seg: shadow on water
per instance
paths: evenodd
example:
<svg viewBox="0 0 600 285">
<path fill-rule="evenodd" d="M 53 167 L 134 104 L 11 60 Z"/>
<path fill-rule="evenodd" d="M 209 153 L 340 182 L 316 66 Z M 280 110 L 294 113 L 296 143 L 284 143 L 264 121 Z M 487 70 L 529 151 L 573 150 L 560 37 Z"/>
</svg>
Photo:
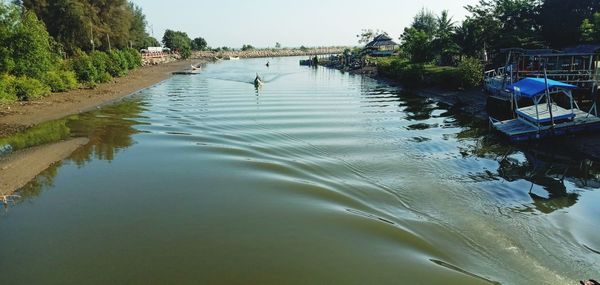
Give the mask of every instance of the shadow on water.
<svg viewBox="0 0 600 285">
<path fill-rule="evenodd" d="M 107 106 L 100 110 L 73 116 L 58 120 L 47 122 L 36 126 L 23 132 L 0 140 L 0 144 L 12 144 L 14 151 L 40 145 L 57 142 L 66 139 L 80 137 L 88 138 L 89 142 L 72 153 L 65 161 L 71 161 L 80 167 L 93 160 L 99 160 L 112 161 L 120 151 L 133 145 L 134 141 L 132 136 L 140 132 L 134 126 L 142 124 L 136 120 L 145 109 L 139 99 L 131 98 L 118 104 Z M 38 196 L 43 189 L 51 188 L 55 177 L 63 162 L 57 162 L 40 174 L 32 181 L 18 191 L 23 201 Z"/>
</svg>

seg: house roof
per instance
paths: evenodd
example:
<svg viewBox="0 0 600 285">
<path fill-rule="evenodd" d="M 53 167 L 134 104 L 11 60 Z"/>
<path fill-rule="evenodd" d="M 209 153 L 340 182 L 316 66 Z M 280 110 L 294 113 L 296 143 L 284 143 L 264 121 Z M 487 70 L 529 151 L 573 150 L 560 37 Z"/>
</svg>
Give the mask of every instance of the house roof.
<svg viewBox="0 0 600 285">
<path fill-rule="evenodd" d="M 384 34 L 379 34 L 381 35 L 376 36 L 373 41 L 370 42 L 364 47 L 369 48 L 377 48 L 375 47 L 398 45 L 398 44 L 393 41 L 390 37 Z"/>
<path fill-rule="evenodd" d="M 530 98 L 535 97 L 544 93 L 546 89 L 546 82 L 544 78 L 524 78 L 518 82 L 507 87 L 509 91 L 510 90 L 515 92 L 517 96 L 522 97 Z M 569 90 L 577 88 L 576 86 L 558 81 L 547 79 L 548 87 L 550 89 L 556 88 Z"/>
</svg>

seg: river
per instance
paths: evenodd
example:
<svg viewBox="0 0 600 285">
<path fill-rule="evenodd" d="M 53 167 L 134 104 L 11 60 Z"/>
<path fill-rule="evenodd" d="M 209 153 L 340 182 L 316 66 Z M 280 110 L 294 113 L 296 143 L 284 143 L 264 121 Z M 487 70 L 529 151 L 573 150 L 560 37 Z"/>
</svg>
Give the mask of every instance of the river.
<svg viewBox="0 0 600 285">
<path fill-rule="evenodd" d="M 66 160 L 51 167 L 18 192 L 24 199 L 0 212 L 0 284 L 21 284 L 575 284 L 579 279 L 600 278 L 600 171 L 595 163 L 546 144 L 515 147 L 489 134 L 486 123 L 471 119 L 447 106 L 370 78 L 322 68 L 301 67 L 294 57 L 229 61 L 206 65 L 202 74 L 172 78 L 98 110 L 52 122 L 12 138 L 15 145 L 32 141 L 33 136 L 88 137 L 91 141 Z M 257 91 L 251 83 L 258 72 L 266 83 Z"/>
</svg>

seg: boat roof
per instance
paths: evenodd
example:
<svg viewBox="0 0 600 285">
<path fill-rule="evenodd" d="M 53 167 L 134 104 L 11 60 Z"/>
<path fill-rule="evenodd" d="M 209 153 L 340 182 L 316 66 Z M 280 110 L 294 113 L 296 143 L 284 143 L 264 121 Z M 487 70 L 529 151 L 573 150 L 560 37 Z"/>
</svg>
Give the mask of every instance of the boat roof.
<svg viewBox="0 0 600 285">
<path fill-rule="evenodd" d="M 524 78 L 518 82 L 507 87 L 509 91 L 515 92 L 516 95 L 521 97 L 532 98 L 545 93 L 546 89 L 546 82 L 544 78 Z M 577 86 L 558 81 L 547 79 L 548 89 L 554 89 L 554 88 L 570 90 L 578 88 Z"/>
</svg>

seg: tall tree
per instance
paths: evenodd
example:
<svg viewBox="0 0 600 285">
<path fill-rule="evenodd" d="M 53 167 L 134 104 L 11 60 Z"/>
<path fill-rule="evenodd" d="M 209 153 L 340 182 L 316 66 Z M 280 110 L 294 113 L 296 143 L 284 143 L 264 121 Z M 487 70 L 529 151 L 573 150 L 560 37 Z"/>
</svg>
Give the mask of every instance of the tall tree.
<svg viewBox="0 0 600 285">
<path fill-rule="evenodd" d="M 544 47 L 544 42 L 541 36 L 541 28 L 538 22 L 540 14 L 541 0 L 480 0 L 478 5 L 470 5 L 465 8 L 472 14 L 466 18 L 467 20 L 477 33 L 473 35 L 478 37 L 486 46 L 496 49 L 512 47 L 533 48 Z"/>
<path fill-rule="evenodd" d="M 549 42 L 552 47 L 559 48 L 575 45 L 581 42 L 582 37 L 580 28 L 582 23 L 585 19 L 591 19 L 594 13 L 600 12 L 600 1 L 596 0 L 545 0 L 541 9 L 540 21 L 544 37 Z"/>
<path fill-rule="evenodd" d="M 198 38 L 193 39 L 191 43 L 191 47 L 193 51 L 194 50 L 201 51 L 206 49 L 207 47 L 207 43 L 205 39 L 201 37 L 196 37 Z"/>
<path fill-rule="evenodd" d="M 164 46 L 169 48 L 175 51 L 178 51 L 183 58 L 188 58 L 191 54 L 191 40 L 187 34 L 187 33 L 179 31 L 174 31 L 170 29 L 166 30 L 162 41 Z"/>
</svg>

